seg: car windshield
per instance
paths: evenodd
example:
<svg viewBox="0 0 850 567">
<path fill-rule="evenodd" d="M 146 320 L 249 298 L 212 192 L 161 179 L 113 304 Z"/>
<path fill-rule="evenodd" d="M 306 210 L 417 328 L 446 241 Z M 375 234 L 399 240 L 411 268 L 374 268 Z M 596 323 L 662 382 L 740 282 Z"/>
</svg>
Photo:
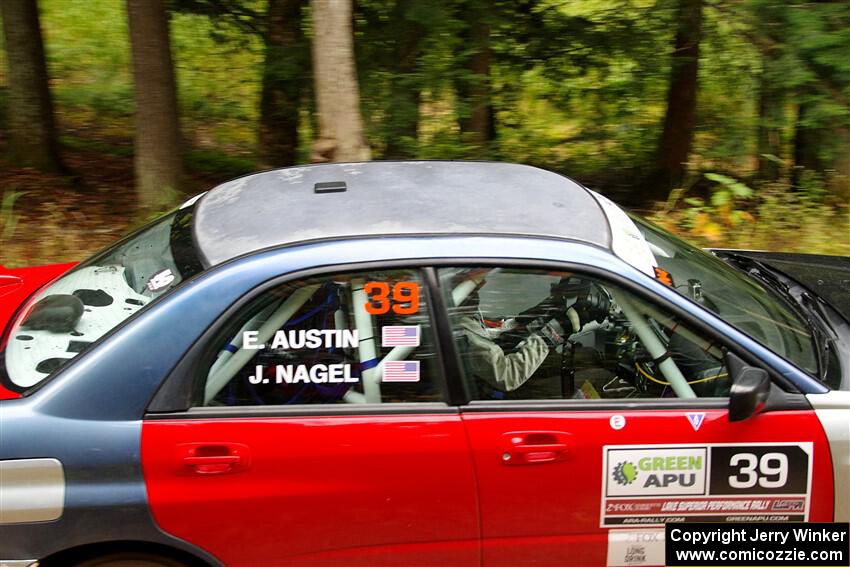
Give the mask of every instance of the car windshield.
<svg viewBox="0 0 850 567">
<path fill-rule="evenodd" d="M 630 215 L 647 242 L 659 267 L 670 276 L 668 283 L 678 292 L 694 300 L 713 312 L 721 318 L 813 375 L 817 375 L 818 368 L 812 334 L 803 320 L 783 298 L 754 278 L 746 276 L 712 255 L 688 244 L 657 228 L 641 218 Z M 666 277 L 662 271 L 660 278 Z"/>
<path fill-rule="evenodd" d="M 202 270 L 193 242 L 191 232 L 194 206 L 190 204 L 162 217 L 74 268 L 32 298 L 24 305 L 10 330 L 0 366 L 0 378 L 17 390 L 26 390 L 33 387 L 58 370 L 100 338 L 157 297 Z"/>
</svg>

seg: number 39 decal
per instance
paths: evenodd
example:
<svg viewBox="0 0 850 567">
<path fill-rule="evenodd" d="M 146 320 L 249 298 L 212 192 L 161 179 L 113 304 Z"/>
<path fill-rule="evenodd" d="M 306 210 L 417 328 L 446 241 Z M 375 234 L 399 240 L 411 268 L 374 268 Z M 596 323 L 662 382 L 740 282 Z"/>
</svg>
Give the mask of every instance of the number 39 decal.
<svg viewBox="0 0 850 567">
<path fill-rule="evenodd" d="M 420 303 L 419 286 L 413 282 L 399 282 L 390 287 L 389 283 L 372 281 L 365 284 L 364 289 L 370 300 L 365 306 L 366 311 L 373 315 L 387 314 L 390 310 L 399 315 L 410 315 L 418 312 Z"/>
<path fill-rule="evenodd" d="M 719 446 L 711 447 L 711 477 L 710 481 L 712 494 L 806 494 L 808 490 L 808 482 L 811 448 L 807 443 L 794 444 L 757 445 Z"/>
<path fill-rule="evenodd" d="M 729 486 L 738 489 L 748 489 L 758 485 L 763 488 L 778 488 L 785 485 L 788 477 L 788 456 L 783 453 L 772 452 L 763 454 L 760 458 L 752 453 L 737 453 L 730 458 L 730 467 L 740 466 L 737 474 L 728 477 Z"/>
</svg>

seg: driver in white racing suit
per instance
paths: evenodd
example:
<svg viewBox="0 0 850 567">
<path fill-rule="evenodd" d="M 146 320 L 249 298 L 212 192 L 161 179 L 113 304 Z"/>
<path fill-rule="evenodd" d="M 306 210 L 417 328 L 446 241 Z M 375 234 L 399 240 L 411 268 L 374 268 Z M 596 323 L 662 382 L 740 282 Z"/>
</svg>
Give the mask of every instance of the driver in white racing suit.
<svg viewBox="0 0 850 567">
<path fill-rule="evenodd" d="M 527 382 L 548 356 L 550 352 L 566 342 L 570 335 L 579 332 L 586 323 L 592 320 L 602 321 L 609 311 L 608 297 L 601 293 L 590 294 L 590 284 L 577 278 L 565 278 L 552 287 L 551 295 L 535 306 L 514 318 L 505 319 L 498 327 L 490 327 L 477 307 L 477 291 L 464 304 L 468 307 L 475 306 L 474 313 L 468 308 L 458 322 L 458 326 L 462 332 L 466 347 L 462 349 L 463 359 L 467 372 L 498 392 L 509 392 L 515 390 Z M 508 354 L 497 341 L 502 333 L 522 333 L 525 338 Z"/>
</svg>

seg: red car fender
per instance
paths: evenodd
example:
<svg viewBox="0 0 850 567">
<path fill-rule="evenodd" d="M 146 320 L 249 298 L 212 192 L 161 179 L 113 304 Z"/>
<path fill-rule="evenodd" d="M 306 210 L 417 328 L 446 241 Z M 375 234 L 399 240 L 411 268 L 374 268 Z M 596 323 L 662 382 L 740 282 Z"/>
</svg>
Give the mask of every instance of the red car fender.
<svg viewBox="0 0 850 567">
<path fill-rule="evenodd" d="M 0 265 L 0 326 L 3 330 L 0 339 L 0 351 L 4 350 L 8 336 L 11 320 L 23 303 L 35 293 L 65 273 L 78 263 L 55 264 L 15 269 L 9 269 L 4 266 Z M 20 397 L 19 393 L 8 389 L 0 383 L 0 400 Z"/>
</svg>

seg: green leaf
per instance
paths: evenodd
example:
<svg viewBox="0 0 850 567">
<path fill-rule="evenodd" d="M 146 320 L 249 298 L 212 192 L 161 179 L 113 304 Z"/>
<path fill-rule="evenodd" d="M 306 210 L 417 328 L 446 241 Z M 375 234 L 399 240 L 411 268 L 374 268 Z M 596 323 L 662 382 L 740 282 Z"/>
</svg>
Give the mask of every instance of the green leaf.
<svg viewBox="0 0 850 567">
<path fill-rule="evenodd" d="M 768 154 L 766 153 L 764 154 L 760 154 L 760 157 L 780 165 L 784 165 L 785 161 L 780 158 L 772 154 Z"/>
<path fill-rule="evenodd" d="M 729 190 L 734 197 L 739 198 L 748 198 L 753 195 L 753 190 L 746 185 L 738 181 L 731 177 L 720 174 L 712 173 L 705 173 L 704 176 L 708 179 L 722 185 Z M 723 202 L 723 203 L 728 202 L 728 196 Z M 714 198 L 712 198 L 712 203 L 714 204 Z"/>
<path fill-rule="evenodd" d="M 736 182 L 728 186 L 729 190 L 732 192 L 735 197 L 742 198 L 749 198 L 754 194 L 753 190 L 746 185 L 740 182 Z"/>
<path fill-rule="evenodd" d="M 711 204 L 716 207 L 724 205 L 730 201 L 730 193 L 724 190 L 717 190 L 712 194 L 711 199 Z"/>
<path fill-rule="evenodd" d="M 737 181 L 732 178 L 721 174 L 711 173 L 705 173 L 704 176 L 708 179 L 717 183 L 724 185 L 728 185 Z"/>
</svg>

